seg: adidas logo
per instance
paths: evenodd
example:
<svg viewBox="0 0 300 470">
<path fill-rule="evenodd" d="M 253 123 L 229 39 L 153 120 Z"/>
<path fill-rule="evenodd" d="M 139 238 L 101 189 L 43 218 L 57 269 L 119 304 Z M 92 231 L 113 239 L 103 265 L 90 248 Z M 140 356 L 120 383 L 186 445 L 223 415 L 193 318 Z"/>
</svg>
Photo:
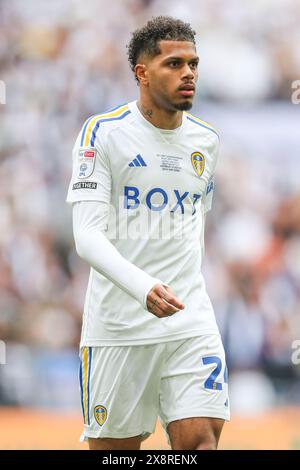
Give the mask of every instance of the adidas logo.
<svg viewBox="0 0 300 470">
<path fill-rule="evenodd" d="M 140 166 L 146 167 L 147 165 L 140 154 L 138 154 L 129 164 L 128 166 L 131 167 L 142 167 Z"/>
</svg>

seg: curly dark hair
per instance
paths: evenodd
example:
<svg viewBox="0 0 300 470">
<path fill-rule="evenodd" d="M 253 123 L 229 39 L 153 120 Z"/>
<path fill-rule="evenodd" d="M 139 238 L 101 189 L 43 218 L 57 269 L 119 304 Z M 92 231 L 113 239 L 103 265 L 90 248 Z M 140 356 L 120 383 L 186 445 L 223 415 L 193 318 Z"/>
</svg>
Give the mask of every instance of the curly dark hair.
<svg viewBox="0 0 300 470">
<path fill-rule="evenodd" d="M 148 21 L 144 27 L 136 30 L 132 33 L 132 38 L 127 46 L 128 52 L 128 58 L 131 69 L 133 72 L 136 65 L 141 54 L 145 53 L 152 57 L 160 53 L 159 42 L 162 40 L 185 41 L 193 42 L 195 45 L 195 38 L 196 32 L 192 29 L 190 24 L 178 19 L 173 18 L 169 16 L 157 16 Z"/>
</svg>

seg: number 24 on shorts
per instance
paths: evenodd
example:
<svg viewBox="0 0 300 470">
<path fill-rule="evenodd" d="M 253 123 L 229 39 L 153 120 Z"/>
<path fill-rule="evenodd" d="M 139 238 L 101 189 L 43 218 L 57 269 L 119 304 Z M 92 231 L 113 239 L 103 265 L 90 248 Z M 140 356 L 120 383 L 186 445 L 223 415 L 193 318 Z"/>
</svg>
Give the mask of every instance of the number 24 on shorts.
<svg viewBox="0 0 300 470">
<path fill-rule="evenodd" d="M 221 371 L 222 367 L 222 363 L 221 359 L 217 356 L 207 356 L 209 357 L 204 357 L 202 360 L 204 365 L 211 364 L 215 364 L 216 366 L 215 368 L 206 380 L 204 384 L 204 385 L 206 389 L 217 390 L 223 390 L 222 383 L 216 381 Z M 224 383 L 228 383 L 228 370 L 226 365 L 225 364 L 224 375 Z"/>
</svg>

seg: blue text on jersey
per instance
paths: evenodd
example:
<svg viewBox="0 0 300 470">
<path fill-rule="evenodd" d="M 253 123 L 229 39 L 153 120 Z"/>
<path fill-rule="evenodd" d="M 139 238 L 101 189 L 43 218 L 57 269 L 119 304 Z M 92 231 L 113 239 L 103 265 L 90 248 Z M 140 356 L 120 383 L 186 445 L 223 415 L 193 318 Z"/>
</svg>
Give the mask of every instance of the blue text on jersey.
<svg viewBox="0 0 300 470">
<path fill-rule="evenodd" d="M 169 201 L 169 197 L 167 193 L 164 189 L 159 187 L 155 187 L 148 192 L 146 196 L 146 204 L 149 209 L 153 211 L 162 211 L 168 205 Z M 140 198 L 139 200 L 140 191 L 137 187 L 133 186 L 124 186 L 124 208 L 128 210 L 137 209 L 140 204 Z M 170 211 L 170 212 L 174 212 L 180 209 L 183 215 L 185 211 L 184 200 L 190 195 L 189 191 L 185 191 L 181 195 L 178 189 L 173 189 L 172 191 L 174 194 L 176 199 L 176 203 Z M 192 215 L 196 212 L 195 203 L 201 198 L 201 194 L 195 193 L 191 196 L 193 196 L 193 210 Z M 162 203 L 153 205 L 152 200 L 154 195 L 159 195 L 161 202 Z"/>
</svg>

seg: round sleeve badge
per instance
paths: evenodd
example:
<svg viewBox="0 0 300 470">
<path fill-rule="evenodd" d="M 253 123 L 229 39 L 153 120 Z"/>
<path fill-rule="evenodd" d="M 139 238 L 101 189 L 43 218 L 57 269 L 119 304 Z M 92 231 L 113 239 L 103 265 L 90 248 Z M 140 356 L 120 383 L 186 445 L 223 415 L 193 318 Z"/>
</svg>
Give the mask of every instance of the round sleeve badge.
<svg viewBox="0 0 300 470">
<path fill-rule="evenodd" d="M 205 158 L 203 154 L 197 151 L 191 154 L 191 159 L 193 167 L 199 177 L 200 176 L 202 175 L 205 168 Z"/>
</svg>

